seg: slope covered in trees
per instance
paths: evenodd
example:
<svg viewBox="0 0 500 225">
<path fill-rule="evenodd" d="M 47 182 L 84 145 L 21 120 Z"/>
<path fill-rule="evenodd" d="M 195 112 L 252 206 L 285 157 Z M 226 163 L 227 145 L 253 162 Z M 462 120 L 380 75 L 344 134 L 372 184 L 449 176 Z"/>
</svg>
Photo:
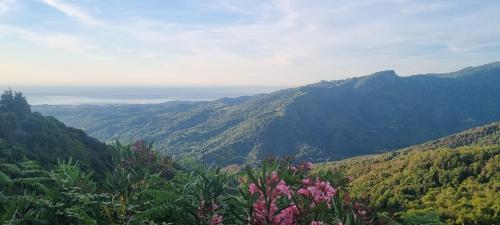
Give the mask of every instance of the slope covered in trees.
<svg viewBox="0 0 500 225">
<path fill-rule="evenodd" d="M 241 171 L 227 172 L 204 165 L 181 165 L 157 151 L 144 141 L 107 146 L 85 136 L 73 136 L 84 132 L 66 127 L 56 120 L 32 113 L 22 94 L 6 91 L 2 97 L 1 106 L 4 129 L 0 154 L 0 224 L 186 224 L 219 225 L 228 224 L 279 225 L 326 225 L 343 224 L 347 225 L 406 224 L 498 224 L 500 209 L 500 123 L 495 123 L 437 140 L 394 152 L 357 158 L 314 166 L 306 161 L 295 165 L 292 160 L 270 158 L 248 166 Z M 86 143 L 82 139 L 103 147 L 99 152 L 89 148 L 78 148 Z M 108 165 L 100 169 L 98 176 L 93 176 L 97 161 Z M 79 143 L 74 145 L 60 144 Z M 41 140 L 49 140 L 48 144 Z"/>
<path fill-rule="evenodd" d="M 273 93 L 233 99 L 223 99 L 206 102 L 173 102 L 149 105 L 105 106 L 36 106 L 34 110 L 56 117 L 71 126 L 83 129 L 92 136 L 104 141 L 118 139 L 143 138 L 157 143 L 159 147 L 171 155 L 215 161 L 226 164 L 250 162 L 268 155 L 293 155 L 302 160 L 326 161 L 395 149 L 428 141 L 481 125 L 500 120 L 500 63 L 494 63 L 446 74 L 429 74 L 404 77 L 397 76 L 393 71 L 384 71 L 367 76 L 329 82 L 325 81 L 310 85 L 278 91 Z"/>
<path fill-rule="evenodd" d="M 83 167 L 88 169 L 103 170 L 110 158 L 110 154 L 106 145 L 93 138 L 89 137 L 81 130 L 67 127 L 61 122 L 54 118 L 43 116 L 39 113 L 31 111 L 30 105 L 26 101 L 21 93 L 8 90 L 2 94 L 0 102 L 0 163 L 19 162 L 19 161 L 32 160 L 39 162 L 43 167 L 48 168 L 54 165 L 58 159 L 65 159 L 72 158 L 80 161 Z"/>
<path fill-rule="evenodd" d="M 248 167 L 245 173 L 231 174 L 199 165 L 200 169 L 181 167 L 169 157 L 154 150 L 151 145 L 139 140 L 131 144 L 116 144 L 108 146 L 88 137 L 81 131 L 67 127 L 53 118 L 44 117 L 37 113 L 33 113 L 22 94 L 8 90 L 2 95 L 0 103 L 1 116 L 0 181 L 0 224 L 125 224 L 144 225 L 171 224 L 228 225 L 232 224 L 303 225 L 337 224 L 356 225 L 372 224 L 377 218 L 375 213 L 356 200 L 350 198 L 343 174 L 324 173 L 320 177 L 312 176 L 309 164 L 292 165 L 291 161 L 267 160 L 255 167 Z"/>
<path fill-rule="evenodd" d="M 353 176 L 353 190 L 358 193 L 365 193 L 372 201 L 371 203 L 373 207 L 404 216 L 408 214 L 417 215 L 421 213 L 434 212 L 445 221 L 450 224 L 500 224 L 500 123 L 494 123 L 444 138 L 391 153 L 362 157 L 331 163 L 320 164 L 320 169 L 340 169 Z"/>
</svg>

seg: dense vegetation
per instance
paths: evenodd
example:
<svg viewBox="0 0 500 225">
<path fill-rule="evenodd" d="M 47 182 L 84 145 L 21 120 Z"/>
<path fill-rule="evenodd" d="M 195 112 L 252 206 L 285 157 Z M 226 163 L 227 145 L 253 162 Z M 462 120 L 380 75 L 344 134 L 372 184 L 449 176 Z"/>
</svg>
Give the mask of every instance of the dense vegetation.
<svg viewBox="0 0 500 225">
<path fill-rule="evenodd" d="M 9 163 L 30 160 L 38 161 L 45 168 L 50 168 L 56 163 L 58 158 L 73 158 L 79 161 L 84 168 L 102 171 L 111 157 L 106 145 L 93 138 L 87 136 L 83 131 L 65 126 L 64 124 L 54 118 L 42 116 L 40 113 L 32 113 L 29 105 L 21 93 L 8 90 L 1 96 L 0 103 L 0 163 Z"/>
<path fill-rule="evenodd" d="M 404 216 L 408 213 L 417 214 L 432 211 L 449 224 L 500 224 L 500 122 L 474 129 L 445 138 L 406 149 L 401 151 L 379 155 L 363 157 L 332 163 L 327 163 L 320 166 L 324 169 L 338 168 L 343 169 L 355 178 L 352 183 L 354 192 L 367 193 L 373 207 Z"/>
<path fill-rule="evenodd" d="M 203 158 L 225 164 L 252 162 L 270 155 L 293 155 L 302 160 L 327 161 L 405 147 L 435 139 L 474 127 L 500 120 L 500 62 L 445 74 L 430 74 L 400 77 L 392 71 L 385 71 L 363 77 L 320 83 L 279 91 L 269 94 L 204 102 L 171 102 L 162 104 L 122 106 L 37 106 L 35 110 L 55 117 L 70 125 L 83 129 L 92 136 L 104 141 L 118 139 L 127 141 L 131 138 L 141 138 L 153 141 L 170 155 L 199 159 Z"/>
<path fill-rule="evenodd" d="M 281 159 L 269 158 L 239 170 L 224 170 L 202 164 L 179 164 L 155 149 L 144 141 L 125 144 L 118 142 L 111 146 L 106 146 L 86 136 L 83 132 L 66 127 L 56 120 L 32 113 L 22 94 L 6 90 L 0 103 L 1 114 L 0 127 L 4 130 L 0 152 L 0 224 L 180 224 L 221 225 L 226 224 L 283 225 L 443 224 L 498 224 L 500 208 L 500 122 L 396 152 L 315 166 L 306 162 L 297 164 L 291 159 Z M 69 138 L 67 142 L 57 142 L 57 138 Z M 98 151 L 88 146 L 103 146 Z M 41 150 L 40 146 L 53 146 Z"/>
<path fill-rule="evenodd" d="M 267 160 L 257 167 L 247 167 L 245 173 L 229 173 L 199 165 L 199 169 L 182 168 L 169 157 L 153 150 L 152 145 L 142 140 L 126 145 L 117 142 L 110 148 L 86 136 L 83 132 L 66 127 L 56 120 L 33 113 L 22 94 L 8 90 L 1 96 L 0 107 L 1 111 L 2 145 L 0 149 L 0 224 L 181 224 L 218 225 L 227 224 L 282 225 L 305 224 L 371 224 L 389 220 L 367 208 L 365 203 L 349 197 L 347 178 L 340 173 L 328 172 L 314 175 L 310 172 L 311 164 L 293 165 L 290 160 Z M 88 149 L 89 146 L 100 146 L 100 149 Z"/>
<path fill-rule="evenodd" d="M 365 202 L 349 197 L 347 178 L 341 174 L 331 172 L 311 175 L 309 164 L 292 165 L 290 160 L 280 160 L 268 159 L 258 167 L 247 167 L 245 173 L 229 174 L 218 169 L 204 168 L 191 172 L 181 171 L 172 160 L 152 150 L 150 146 L 141 140 L 131 145 L 116 144 L 112 149 L 113 155 L 112 169 L 108 170 L 105 177 L 99 180 L 92 179 L 92 174 L 81 169 L 79 163 L 72 160 L 59 161 L 52 171 L 42 170 L 34 161 L 6 164 L 0 164 L 0 224 L 184 224 L 215 225 L 229 224 L 276 225 L 301 225 L 344 224 L 349 225 L 376 224 L 391 220 L 367 208 Z"/>
</svg>

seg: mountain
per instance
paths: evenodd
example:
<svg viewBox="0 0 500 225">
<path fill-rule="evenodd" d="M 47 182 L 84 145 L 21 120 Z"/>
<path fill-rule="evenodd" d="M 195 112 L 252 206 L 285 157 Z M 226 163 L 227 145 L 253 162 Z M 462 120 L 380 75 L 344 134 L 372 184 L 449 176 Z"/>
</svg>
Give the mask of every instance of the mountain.
<svg viewBox="0 0 500 225">
<path fill-rule="evenodd" d="M 485 126 L 473 129 L 434 141 L 389 153 L 354 158 L 331 163 L 325 163 L 318 166 L 319 170 L 331 169 L 342 170 L 346 173 L 353 176 L 352 186 L 355 191 L 372 199 L 372 206 L 383 210 L 401 215 L 424 213 L 430 211 L 435 211 L 449 224 L 500 224 L 500 123 L 494 123 Z"/>
<path fill-rule="evenodd" d="M 293 155 L 300 160 L 327 161 L 396 149 L 428 141 L 481 125 L 500 120 L 500 62 L 475 67 L 471 67 L 455 72 L 444 74 L 426 74 L 402 77 L 390 70 L 366 76 L 334 81 L 325 81 L 300 87 L 281 90 L 268 94 L 203 102 L 186 102 L 178 101 L 161 104 L 141 105 L 63 106 L 35 106 L 34 110 L 57 118 L 69 125 L 83 129 L 92 136 L 104 141 L 118 139 L 143 138 L 153 141 L 164 151 L 177 157 L 200 159 L 226 164 L 249 162 L 270 155 Z"/>
<path fill-rule="evenodd" d="M 36 161 L 46 168 L 50 168 L 55 165 L 58 159 L 65 160 L 70 158 L 78 160 L 84 168 L 96 171 L 102 171 L 107 165 L 111 156 L 107 146 L 95 139 L 88 136 L 81 130 L 68 127 L 53 117 L 42 116 L 40 113 L 32 112 L 30 106 L 21 93 L 8 90 L 1 96 L 0 105 L 0 163 L 16 163 L 21 161 L 30 160 Z"/>
</svg>

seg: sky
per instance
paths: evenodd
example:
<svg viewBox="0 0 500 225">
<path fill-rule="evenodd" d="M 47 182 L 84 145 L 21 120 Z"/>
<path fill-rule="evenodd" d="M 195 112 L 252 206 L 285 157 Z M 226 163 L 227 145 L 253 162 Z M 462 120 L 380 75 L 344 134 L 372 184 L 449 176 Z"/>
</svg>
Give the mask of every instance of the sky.
<svg viewBox="0 0 500 225">
<path fill-rule="evenodd" d="M 326 80 L 333 80 L 369 74 L 381 70 L 392 69 L 402 76 L 421 73 L 454 71 L 467 66 L 479 65 L 500 60 L 500 0 L 368 0 L 364 1 L 342 0 L 76 0 L 0 0 L 0 85 L 60 85 L 67 86 L 98 85 L 135 85 L 250 86 L 294 86 Z"/>
</svg>

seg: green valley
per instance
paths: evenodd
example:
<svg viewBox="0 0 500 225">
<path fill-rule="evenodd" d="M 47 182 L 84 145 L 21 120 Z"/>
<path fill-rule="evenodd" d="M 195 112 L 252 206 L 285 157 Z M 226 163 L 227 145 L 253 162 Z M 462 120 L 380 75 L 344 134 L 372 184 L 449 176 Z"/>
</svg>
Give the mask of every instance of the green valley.
<svg viewBox="0 0 500 225">
<path fill-rule="evenodd" d="M 34 110 L 57 118 L 67 124 L 84 130 L 90 135 L 102 141 L 127 140 L 141 138 L 156 143 L 162 151 L 177 158 L 204 160 L 221 164 L 237 164 L 253 162 L 270 155 L 289 155 L 301 160 L 309 160 L 317 162 L 336 160 L 354 156 L 388 151 L 432 140 L 474 127 L 500 120 L 500 62 L 474 67 L 469 67 L 459 71 L 445 74 L 428 74 L 403 77 L 396 75 L 394 71 L 383 71 L 367 76 L 335 81 L 324 81 L 314 84 L 249 97 L 229 98 L 204 102 L 189 102 L 175 101 L 162 104 L 140 105 L 34 106 Z"/>
</svg>

